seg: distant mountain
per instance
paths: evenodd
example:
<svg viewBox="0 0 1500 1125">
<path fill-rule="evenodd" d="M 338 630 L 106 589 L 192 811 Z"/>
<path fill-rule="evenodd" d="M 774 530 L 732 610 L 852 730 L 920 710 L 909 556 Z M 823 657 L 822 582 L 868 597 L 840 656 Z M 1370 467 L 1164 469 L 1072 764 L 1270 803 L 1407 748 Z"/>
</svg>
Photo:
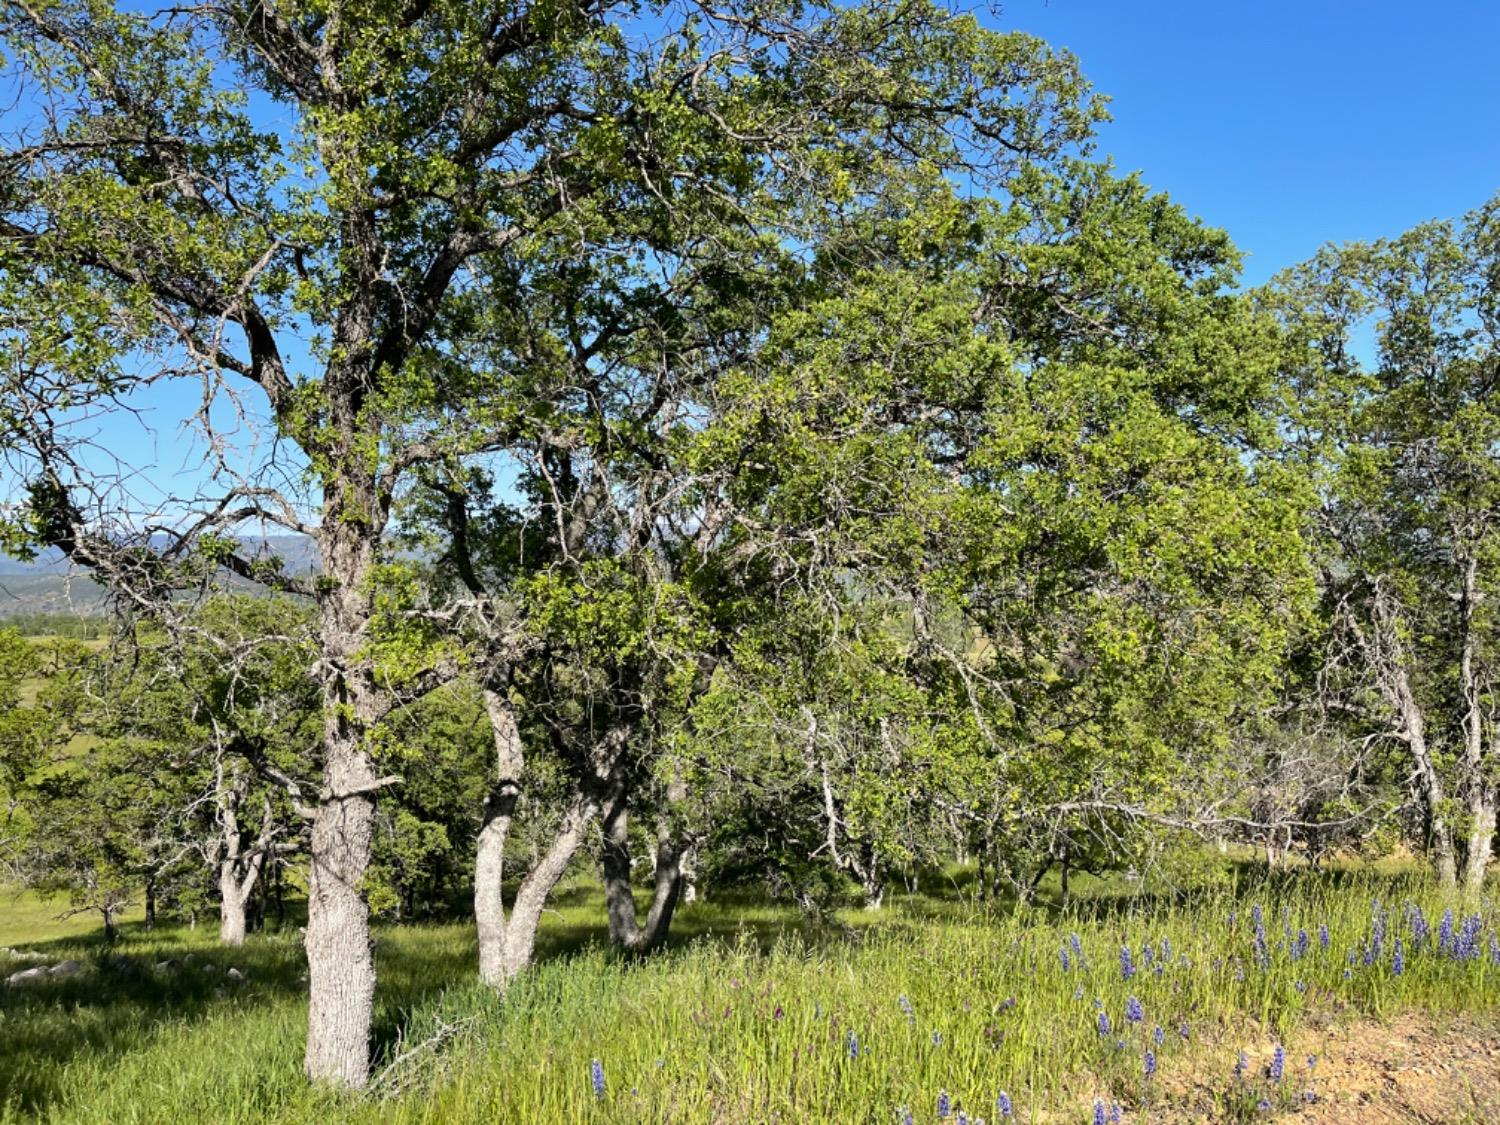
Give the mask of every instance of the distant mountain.
<svg viewBox="0 0 1500 1125">
<path fill-rule="evenodd" d="M 35 561 L 22 561 L 0 553 L 0 619 L 33 614 L 65 614 L 96 617 L 104 612 L 104 591 L 83 572 L 73 569 L 60 551 L 49 547 Z M 298 575 L 315 574 L 320 569 L 316 543 L 306 536 L 289 536 L 247 537 L 241 539 L 243 550 L 251 558 L 280 557 L 287 573 Z"/>
</svg>

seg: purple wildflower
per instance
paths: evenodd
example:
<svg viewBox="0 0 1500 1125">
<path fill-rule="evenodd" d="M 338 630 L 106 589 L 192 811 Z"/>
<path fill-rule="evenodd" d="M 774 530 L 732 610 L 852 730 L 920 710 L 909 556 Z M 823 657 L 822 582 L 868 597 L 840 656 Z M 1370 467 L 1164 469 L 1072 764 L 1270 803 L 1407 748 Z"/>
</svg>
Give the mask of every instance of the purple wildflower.
<svg viewBox="0 0 1500 1125">
<path fill-rule="evenodd" d="M 592 1061 L 590 1069 L 592 1086 L 596 1099 L 603 1099 L 606 1088 L 605 1073 L 601 1061 L 597 1058 Z"/>
<path fill-rule="evenodd" d="M 1178 1029 L 1179 1036 L 1185 1041 L 1189 1040 L 1190 1036 L 1190 1030 L 1188 1022 L 1183 1022 Z"/>
<path fill-rule="evenodd" d="M 1272 1106 L 1269 1100 L 1262 1098 L 1257 1104 L 1257 1111 L 1263 1113 L 1271 1112 Z"/>
<path fill-rule="evenodd" d="M 1062 969 L 1065 973 L 1069 971 L 1071 967 L 1069 954 L 1067 948 L 1065 947 L 1060 950 L 1060 957 Z"/>
<path fill-rule="evenodd" d="M 1131 1023 L 1138 1023 L 1142 1021 L 1144 1016 L 1142 1004 L 1137 997 L 1131 996 L 1127 1001 L 1125 1013 L 1126 1020 Z"/>
<path fill-rule="evenodd" d="M 1281 1045 L 1277 1045 L 1273 1053 L 1272 1059 L 1268 1069 L 1268 1077 L 1275 1082 L 1280 1082 L 1283 1076 L 1285 1064 L 1285 1051 Z"/>
<path fill-rule="evenodd" d="M 1477 958 L 1479 951 L 1479 936 L 1483 925 L 1482 916 L 1475 914 L 1466 917 L 1461 926 L 1453 948 L 1453 954 L 1456 960 L 1467 961 Z"/>
<path fill-rule="evenodd" d="M 1165 1035 L 1163 1028 L 1158 1024 L 1153 1031 L 1153 1040 L 1158 1047 L 1163 1046 Z"/>
<path fill-rule="evenodd" d="M 1148 968 L 1152 966 L 1155 956 L 1155 949 L 1148 943 L 1143 945 L 1141 953 L 1141 959 L 1143 964 Z"/>
<path fill-rule="evenodd" d="M 1425 915 L 1420 906 L 1413 905 L 1410 909 L 1410 923 L 1414 948 L 1419 949 L 1425 945 L 1429 931 L 1429 927 Z"/>
<path fill-rule="evenodd" d="M 1154 1051 L 1148 1048 L 1145 1053 L 1143 1066 L 1144 1070 L 1144 1076 L 1149 1079 L 1154 1076 L 1157 1066 L 1157 1059 Z"/>
<path fill-rule="evenodd" d="M 899 1122 L 903 1125 L 914 1125 L 914 1116 L 908 1107 L 899 1107 L 897 1111 Z"/>
<path fill-rule="evenodd" d="M 1234 1069 L 1234 1074 L 1237 1079 L 1243 1077 L 1247 1070 L 1248 1066 L 1248 1062 L 1247 1057 L 1244 1051 L 1240 1051 Z"/>
<path fill-rule="evenodd" d="M 1069 942 L 1075 955 L 1082 957 L 1081 944 L 1081 940 L 1078 934 L 1075 932 L 1070 934 L 1069 938 Z"/>
<path fill-rule="evenodd" d="M 1396 938 L 1393 944 L 1392 967 L 1392 975 L 1399 976 L 1403 974 L 1405 965 L 1405 957 L 1403 944 L 1400 938 Z"/>
<path fill-rule="evenodd" d="M 1120 952 L 1120 963 L 1122 975 L 1122 979 L 1127 980 L 1131 979 L 1135 974 L 1136 970 L 1131 951 L 1128 945 L 1122 945 Z"/>
<path fill-rule="evenodd" d="M 1007 1092 L 1001 1091 L 998 1096 L 996 1106 L 998 1114 L 1002 1118 L 1009 1118 L 1013 1116 L 1013 1107 L 1011 1099 Z"/>
<path fill-rule="evenodd" d="M 914 1011 L 911 1003 L 909 999 L 905 994 L 901 994 L 898 998 L 898 1004 L 901 1010 L 904 1014 L 909 1022 L 914 1021 Z"/>
<path fill-rule="evenodd" d="M 1169 938 L 1163 937 L 1161 941 L 1161 959 L 1164 961 L 1170 961 L 1172 956 L 1172 946 Z"/>
<path fill-rule="evenodd" d="M 1098 1032 L 1101 1037 L 1108 1037 L 1111 1033 L 1112 1029 L 1112 1025 L 1107 1012 L 1100 1010 L 1097 1023 Z"/>
<path fill-rule="evenodd" d="M 1326 923 L 1322 923 L 1319 927 L 1319 943 L 1322 950 L 1327 951 L 1330 947 L 1331 941 L 1329 929 Z"/>
<path fill-rule="evenodd" d="M 1491 933 L 1489 937 L 1490 957 L 1491 962 L 1500 966 L 1500 938 L 1497 938 L 1496 934 Z"/>
<path fill-rule="evenodd" d="M 1110 1121 L 1113 1125 L 1117 1125 L 1122 1119 L 1122 1107 L 1116 1102 L 1111 1104 L 1110 1113 Z"/>
<path fill-rule="evenodd" d="M 1107 1125 L 1107 1116 L 1105 1104 L 1102 1100 L 1096 1099 L 1094 1104 L 1093 1117 L 1094 1125 Z"/>
<path fill-rule="evenodd" d="M 1305 929 L 1299 929 L 1297 937 L 1293 945 L 1293 960 L 1299 959 L 1306 955 L 1310 946 L 1310 939 L 1308 933 Z"/>
<path fill-rule="evenodd" d="M 951 1100 L 946 1091 L 941 1091 L 938 1097 L 936 1109 L 938 1118 L 943 1119 L 948 1118 L 951 1114 Z"/>
<path fill-rule="evenodd" d="M 857 1060 L 860 1056 L 860 1046 L 858 1038 L 854 1031 L 850 1030 L 848 1034 L 847 1045 L 849 1057 Z"/>
<path fill-rule="evenodd" d="M 931 1034 L 931 1038 L 933 1046 L 941 1046 L 944 1041 L 940 1032 L 935 1029 Z"/>
<path fill-rule="evenodd" d="M 1453 912 L 1450 907 L 1444 914 L 1439 924 L 1438 937 L 1438 945 L 1439 951 L 1447 952 L 1453 942 L 1454 930 L 1454 921 Z"/>
</svg>

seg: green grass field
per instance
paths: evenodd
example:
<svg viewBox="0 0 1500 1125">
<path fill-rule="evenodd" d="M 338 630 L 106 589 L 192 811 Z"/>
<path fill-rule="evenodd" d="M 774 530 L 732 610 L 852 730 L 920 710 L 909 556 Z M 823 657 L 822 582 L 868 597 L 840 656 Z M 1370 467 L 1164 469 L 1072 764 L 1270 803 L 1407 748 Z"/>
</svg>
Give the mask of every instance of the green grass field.
<svg viewBox="0 0 1500 1125">
<path fill-rule="evenodd" d="M 1431 1020 L 1476 1019 L 1493 1034 L 1500 1003 L 1495 906 L 1448 904 L 1419 880 L 1367 872 L 1304 876 L 1212 890 L 1183 901 L 1115 894 L 1107 886 L 1063 911 L 1016 907 L 984 911 L 960 902 L 904 899 L 875 916 L 855 911 L 816 931 L 784 911 L 729 900 L 686 907 L 671 950 L 638 965 L 604 952 L 595 888 L 576 885 L 547 917 L 539 967 L 502 999 L 477 985 L 469 926 L 390 926 L 378 930 L 377 1082 L 364 1097 L 314 1092 L 301 1083 L 303 961 L 296 931 L 255 936 L 241 951 L 216 948 L 213 928 L 143 931 L 133 924 L 113 951 L 73 922 L 53 923 L 56 904 L 5 896 L 0 944 L 86 963 L 76 976 L 0 990 L 0 1119 L 123 1122 L 347 1121 L 394 1122 L 864 1122 L 937 1121 L 943 1095 L 954 1114 L 996 1122 L 1002 1090 L 1021 1121 L 1091 1121 L 1095 1099 L 1131 1120 L 1236 1120 L 1312 1111 L 1338 1093 L 1297 1046 L 1339 1024 L 1372 1027 L 1413 1012 Z M 1281 1080 L 1266 1074 L 1276 1045 L 1288 1044 Z M 1454 905 L 1453 939 L 1443 938 L 1443 913 Z M 592 1060 L 602 1066 L 604 1093 L 594 1093 Z M 1265 944 L 1256 944 L 1255 906 L 1260 906 Z M 225 979 L 229 966 L 246 974 L 240 985 Z M 1429 932 L 1413 931 L 1416 904 Z"/>
</svg>

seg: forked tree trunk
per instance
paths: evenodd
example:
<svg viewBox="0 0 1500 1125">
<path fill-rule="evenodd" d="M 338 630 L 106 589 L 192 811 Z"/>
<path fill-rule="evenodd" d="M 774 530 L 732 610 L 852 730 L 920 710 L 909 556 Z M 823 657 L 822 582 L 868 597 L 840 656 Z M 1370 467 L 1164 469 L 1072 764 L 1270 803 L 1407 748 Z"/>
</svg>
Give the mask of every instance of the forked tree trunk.
<svg viewBox="0 0 1500 1125">
<path fill-rule="evenodd" d="M 672 822 L 672 810 L 685 799 L 686 787 L 676 776 L 668 786 L 666 811 L 658 822 L 652 899 L 643 924 L 638 917 L 633 892 L 629 838 L 629 786 L 621 771 L 617 771 L 604 812 L 601 860 L 611 943 L 629 952 L 647 952 L 665 943 L 684 886 L 683 865 L 691 845 L 676 830 Z"/>
<path fill-rule="evenodd" d="M 222 762 L 218 769 L 218 814 L 221 836 L 219 844 L 220 942 L 232 946 L 243 946 L 248 928 L 248 908 L 253 898 L 269 850 L 274 844 L 276 825 L 269 797 L 264 797 L 261 828 L 255 842 L 247 850 L 243 843 L 238 813 L 245 794 L 245 781 L 238 777 L 225 784 Z"/>
<path fill-rule="evenodd" d="M 479 967 L 482 981 L 502 991 L 530 964 L 543 908 L 547 899 L 578 850 L 597 811 L 597 801 L 578 789 L 549 848 L 523 879 L 508 917 L 503 898 L 505 848 L 519 798 L 525 756 L 511 703 L 500 691 L 487 688 L 484 695 L 495 743 L 497 762 L 496 784 L 486 801 L 484 819 L 477 841 L 474 901 L 479 944 Z"/>
</svg>

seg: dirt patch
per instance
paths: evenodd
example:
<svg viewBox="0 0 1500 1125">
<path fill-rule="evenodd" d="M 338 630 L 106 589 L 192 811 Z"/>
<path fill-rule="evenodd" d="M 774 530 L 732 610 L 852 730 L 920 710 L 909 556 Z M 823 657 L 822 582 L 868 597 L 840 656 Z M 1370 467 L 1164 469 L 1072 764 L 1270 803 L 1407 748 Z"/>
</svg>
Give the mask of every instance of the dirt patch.
<svg viewBox="0 0 1500 1125">
<path fill-rule="evenodd" d="M 1130 1119 L 1168 1123 L 1245 1120 L 1299 1122 L 1309 1125 L 1394 1125 L 1400 1123 L 1500 1122 L 1500 1019 L 1405 1013 L 1384 1022 L 1335 1020 L 1301 1029 L 1286 1043 L 1282 1077 L 1277 1083 L 1268 1076 L 1276 1044 L 1265 1034 L 1253 1033 L 1242 1043 L 1226 1035 L 1190 1066 L 1163 1076 L 1160 1103 L 1132 1108 Z M 1239 1050 L 1246 1052 L 1242 1078 L 1233 1069 Z"/>
</svg>

